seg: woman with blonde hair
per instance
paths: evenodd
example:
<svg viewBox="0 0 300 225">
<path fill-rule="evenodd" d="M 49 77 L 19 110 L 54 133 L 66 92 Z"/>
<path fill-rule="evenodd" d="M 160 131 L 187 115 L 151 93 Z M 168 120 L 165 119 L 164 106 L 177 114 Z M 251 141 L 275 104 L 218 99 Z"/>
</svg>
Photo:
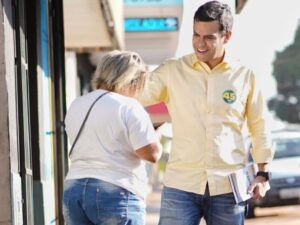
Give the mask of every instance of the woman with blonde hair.
<svg viewBox="0 0 300 225">
<path fill-rule="evenodd" d="M 137 53 L 126 51 L 112 51 L 105 55 L 101 60 L 94 74 L 93 83 L 95 90 L 74 100 L 69 109 L 65 119 L 66 131 L 72 146 L 70 153 L 71 166 L 66 177 L 63 200 L 63 213 L 67 225 L 141 225 L 145 224 L 145 199 L 147 187 L 147 176 L 145 166 L 145 161 L 154 163 L 161 157 L 161 146 L 150 119 L 147 113 L 139 102 L 135 99 L 146 85 L 148 73 L 145 65 Z"/>
</svg>

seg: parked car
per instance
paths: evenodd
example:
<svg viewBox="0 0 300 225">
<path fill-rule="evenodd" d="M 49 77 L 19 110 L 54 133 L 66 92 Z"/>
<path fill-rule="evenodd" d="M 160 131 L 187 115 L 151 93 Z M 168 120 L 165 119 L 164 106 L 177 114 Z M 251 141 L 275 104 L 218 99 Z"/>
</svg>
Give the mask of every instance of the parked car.
<svg viewBox="0 0 300 225">
<path fill-rule="evenodd" d="M 248 214 L 247 218 L 251 218 L 255 217 L 255 207 L 269 207 L 291 205 L 295 205 L 300 204 L 300 131 L 279 131 L 273 133 L 273 139 L 275 146 L 275 154 L 274 159 L 270 165 L 270 170 L 272 173 L 272 177 L 270 183 L 271 188 L 263 199 L 254 201 L 255 200 L 250 200 L 249 203 Z"/>
</svg>

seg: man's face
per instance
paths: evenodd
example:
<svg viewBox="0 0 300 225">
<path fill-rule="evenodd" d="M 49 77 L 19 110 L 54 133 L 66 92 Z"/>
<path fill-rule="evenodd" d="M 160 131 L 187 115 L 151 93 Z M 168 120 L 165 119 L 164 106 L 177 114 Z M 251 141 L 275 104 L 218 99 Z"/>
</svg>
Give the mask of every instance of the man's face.
<svg viewBox="0 0 300 225">
<path fill-rule="evenodd" d="M 226 34 L 222 34 L 219 30 L 219 22 L 217 21 L 204 22 L 200 21 L 194 21 L 193 45 L 194 50 L 198 60 L 207 63 L 211 69 L 217 65 L 222 61 L 224 54 L 224 47 L 230 38 L 232 32 L 227 32 Z"/>
</svg>

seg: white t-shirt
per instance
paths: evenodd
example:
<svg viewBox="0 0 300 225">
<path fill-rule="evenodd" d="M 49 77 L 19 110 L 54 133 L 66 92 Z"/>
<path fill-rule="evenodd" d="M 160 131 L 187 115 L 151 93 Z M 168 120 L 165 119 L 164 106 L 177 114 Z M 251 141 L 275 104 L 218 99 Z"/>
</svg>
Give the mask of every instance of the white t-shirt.
<svg viewBox="0 0 300 225">
<path fill-rule="evenodd" d="M 135 150 L 151 143 L 157 142 L 158 138 L 156 134 L 149 116 L 141 104 L 134 99 L 112 92 L 99 99 L 94 106 L 74 147 L 73 152 L 70 157 L 71 165 L 68 173 L 66 179 L 95 178 L 103 180 L 122 187 L 145 199 L 148 179 L 146 173 L 145 162 L 136 155 Z M 65 120 L 66 131 L 71 144 L 73 143 L 85 116 L 89 108 L 96 98 L 102 94 L 105 90 L 96 90 L 74 100 L 67 113 Z"/>
</svg>

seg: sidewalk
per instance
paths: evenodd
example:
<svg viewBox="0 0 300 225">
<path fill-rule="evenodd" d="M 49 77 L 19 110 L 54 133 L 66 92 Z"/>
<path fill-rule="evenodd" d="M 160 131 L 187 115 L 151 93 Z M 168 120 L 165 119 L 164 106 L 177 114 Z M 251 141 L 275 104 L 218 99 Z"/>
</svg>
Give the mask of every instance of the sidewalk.
<svg viewBox="0 0 300 225">
<path fill-rule="evenodd" d="M 161 188 L 159 187 L 155 188 L 154 188 L 152 192 L 148 195 L 147 201 L 146 216 L 146 225 L 158 225 L 159 215 L 160 208 L 161 192 Z"/>
</svg>

